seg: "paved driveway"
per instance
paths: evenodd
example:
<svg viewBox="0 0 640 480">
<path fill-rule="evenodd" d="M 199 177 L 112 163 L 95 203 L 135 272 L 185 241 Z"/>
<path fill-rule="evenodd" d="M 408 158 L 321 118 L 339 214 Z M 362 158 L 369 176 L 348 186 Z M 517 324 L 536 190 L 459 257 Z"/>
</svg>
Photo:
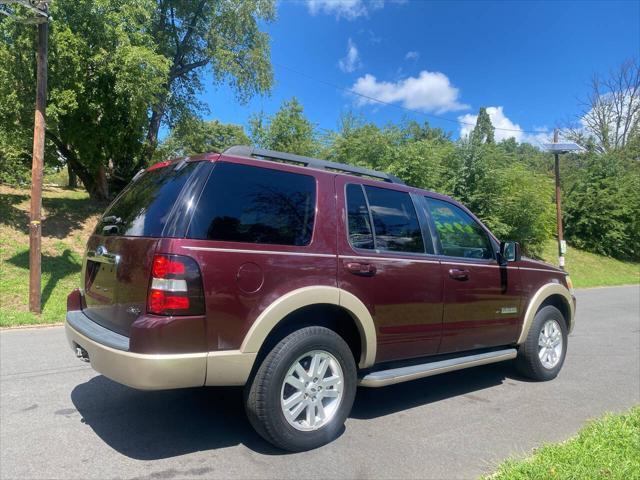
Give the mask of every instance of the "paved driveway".
<svg viewBox="0 0 640 480">
<path fill-rule="evenodd" d="M 147 478 L 151 479 L 196 478 L 471 478 L 492 470 L 495 465 L 508 456 L 525 454 L 542 442 L 563 440 L 574 434 L 587 420 L 608 411 L 620 411 L 640 402 L 640 292 L 637 286 L 578 291 L 578 321 L 570 342 L 565 367 L 556 381 L 535 384 L 519 377 L 508 363 L 485 366 L 380 389 L 359 389 L 354 409 L 342 435 L 334 443 L 311 452 L 287 455 L 273 449 L 253 432 L 243 413 L 240 388 L 216 388 L 144 393 L 124 387 L 94 373 L 88 366 L 76 360 L 66 344 L 62 327 L 2 331 L 0 364 L 0 478 Z"/>
</svg>

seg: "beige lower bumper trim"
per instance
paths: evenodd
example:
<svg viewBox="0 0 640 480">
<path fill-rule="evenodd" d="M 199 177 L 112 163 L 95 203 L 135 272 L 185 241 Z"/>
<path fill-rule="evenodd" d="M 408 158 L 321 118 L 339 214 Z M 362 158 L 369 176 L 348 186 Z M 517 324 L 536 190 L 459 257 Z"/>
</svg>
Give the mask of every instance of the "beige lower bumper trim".
<svg viewBox="0 0 640 480">
<path fill-rule="evenodd" d="M 80 333 L 65 321 L 65 328 L 68 341 L 74 352 L 77 345 L 87 351 L 91 365 L 94 370 L 119 383 L 142 390 L 157 390 L 196 387 L 207 385 L 243 385 L 249 376 L 256 354 L 245 354 L 239 351 L 209 352 L 181 354 L 139 354 L 116 349 L 101 344 Z"/>
</svg>

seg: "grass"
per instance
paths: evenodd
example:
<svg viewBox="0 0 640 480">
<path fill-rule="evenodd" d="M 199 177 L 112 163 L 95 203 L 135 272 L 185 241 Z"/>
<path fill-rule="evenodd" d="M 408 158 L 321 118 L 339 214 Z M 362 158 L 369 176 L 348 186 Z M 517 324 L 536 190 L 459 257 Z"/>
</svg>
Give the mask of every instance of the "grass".
<svg viewBox="0 0 640 480">
<path fill-rule="evenodd" d="M 28 312 L 28 254 L 29 190 L 0 185 L 0 327 L 61 322 L 64 318 L 66 307 L 66 295 L 80 284 L 81 259 L 87 239 L 105 205 L 92 202 L 84 190 L 73 190 L 51 186 L 45 187 L 43 194 L 42 251 L 42 315 L 36 315 Z M 576 287 L 587 287 L 638 283 L 640 279 L 640 264 L 620 261 L 570 248 L 567 255 L 567 268 Z M 556 250 L 554 242 L 549 242 L 545 247 L 543 258 L 550 263 L 556 263 Z"/>
<path fill-rule="evenodd" d="M 636 406 L 626 413 L 617 415 L 607 415 L 590 423 L 573 438 L 563 443 L 545 445 L 535 451 L 531 457 L 523 460 L 508 460 L 502 464 L 494 474 L 487 476 L 484 480 L 564 479 L 568 480 L 599 479 L 616 479 L 625 480 L 640 479 L 640 406 Z"/>
<path fill-rule="evenodd" d="M 0 186 L 0 327 L 20 325 L 61 322 L 65 318 L 67 293 L 80 285 L 81 260 L 86 241 L 96 222 L 99 214 L 106 206 L 90 201 L 86 192 L 45 186 L 43 193 L 42 252 L 42 315 L 35 315 L 28 311 L 29 256 L 28 217 L 30 197 L 29 190 Z"/>
<path fill-rule="evenodd" d="M 573 283 L 576 288 L 581 288 L 630 284 L 640 284 L 640 263 L 623 261 L 576 249 L 569 246 L 566 253 L 565 268 L 570 274 Z M 557 266 L 557 242 L 549 241 L 545 244 L 542 256 L 543 260 Z"/>
</svg>

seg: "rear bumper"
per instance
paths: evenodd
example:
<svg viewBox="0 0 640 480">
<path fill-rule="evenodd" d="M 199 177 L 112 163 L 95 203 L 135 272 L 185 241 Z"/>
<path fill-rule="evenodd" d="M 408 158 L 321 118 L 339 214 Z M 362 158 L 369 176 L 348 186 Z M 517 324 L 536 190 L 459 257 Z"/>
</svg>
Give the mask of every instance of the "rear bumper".
<svg viewBox="0 0 640 480">
<path fill-rule="evenodd" d="M 71 347 L 75 352 L 78 346 L 86 351 L 93 369 L 114 381 L 140 390 L 157 390 L 196 387 L 208 385 L 243 385 L 249 376 L 256 354 L 232 351 L 168 354 L 141 354 L 128 351 L 128 342 L 124 342 L 123 337 L 93 322 L 80 311 L 69 311 L 65 323 L 66 336 Z"/>
</svg>

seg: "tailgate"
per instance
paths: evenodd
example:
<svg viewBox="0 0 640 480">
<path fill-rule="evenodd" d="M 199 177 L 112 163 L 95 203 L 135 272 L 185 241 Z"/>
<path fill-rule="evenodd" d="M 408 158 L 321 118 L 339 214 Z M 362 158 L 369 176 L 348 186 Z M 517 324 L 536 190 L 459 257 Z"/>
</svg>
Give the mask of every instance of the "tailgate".
<svg viewBox="0 0 640 480">
<path fill-rule="evenodd" d="M 85 303 L 84 313 L 98 324 L 128 337 L 132 323 L 145 312 L 152 264 L 157 245 L 161 238 L 183 236 L 192 207 L 202 185 L 208 176 L 211 166 L 210 162 L 190 162 L 182 161 L 177 163 L 163 163 L 150 168 L 131 183 L 104 213 L 88 243 L 83 268 L 83 284 Z"/>
<path fill-rule="evenodd" d="M 89 241 L 84 269 L 85 314 L 97 323 L 120 334 L 128 336 L 131 325 L 141 314 L 145 313 L 151 266 L 158 238 L 108 237 L 93 235 Z"/>
</svg>

